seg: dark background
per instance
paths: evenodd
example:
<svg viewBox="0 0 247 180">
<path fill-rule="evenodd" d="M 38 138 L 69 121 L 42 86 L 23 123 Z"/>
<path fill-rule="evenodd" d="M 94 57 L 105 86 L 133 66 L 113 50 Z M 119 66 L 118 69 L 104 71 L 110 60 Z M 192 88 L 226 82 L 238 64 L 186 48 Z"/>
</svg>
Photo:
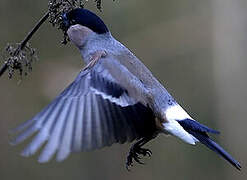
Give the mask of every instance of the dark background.
<svg viewBox="0 0 247 180">
<path fill-rule="evenodd" d="M 63 90 L 75 77 L 83 65 L 78 51 L 70 44 L 66 46 L 61 45 L 62 34 L 47 23 L 39 31 L 32 40 L 32 45 L 38 49 L 39 61 L 34 65 L 32 74 L 24 79 L 18 86 L 18 77 L 8 81 L 7 74 L 0 79 L 0 180 L 22 179 L 49 180 L 58 179 L 62 180 L 73 179 L 91 180 L 96 179 L 116 180 L 129 179 L 153 179 L 157 180 L 170 179 L 212 179 L 247 179 L 246 173 L 247 155 L 246 131 L 247 73 L 247 0 L 158 0 L 154 1 L 146 0 L 117 0 L 113 2 L 109 0 L 103 0 L 103 13 L 98 12 L 91 0 L 86 7 L 92 10 L 102 17 L 114 36 L 136 54 L 188 112 L 193 117 L 200 122 L 213 128 L 221 131 L 221 135 L 213 137 L 243 165 L 243 171 L 239 172 L 221 158 L 200 144 L 196 146 L 188 145 L 173 137 L 166 138 L 163 134 L 146 146 L 154 151 L 151 159 L 145 158 L 146 165 L 135 165 L 130 173 L 125 170 L 125 158 L 130 144 L 117 145 L 92 152 L 87 152 L 72 154 L 68 159 L 61 163 L 53 161 L 47 164 L 38 164 L 37 155 L 31 158 L 23 158 L 19 154 L 27 142 L 16 147 L 9 146 L 9 141 L 11 137 L 8 132 L 18 124 L 29 119 L 38 112 Z M 3 49 L 7 43 L 20 41 L 47 9 L 47 1 L 33 0 L 0 0 L 0 48 Z"/>
</svg>

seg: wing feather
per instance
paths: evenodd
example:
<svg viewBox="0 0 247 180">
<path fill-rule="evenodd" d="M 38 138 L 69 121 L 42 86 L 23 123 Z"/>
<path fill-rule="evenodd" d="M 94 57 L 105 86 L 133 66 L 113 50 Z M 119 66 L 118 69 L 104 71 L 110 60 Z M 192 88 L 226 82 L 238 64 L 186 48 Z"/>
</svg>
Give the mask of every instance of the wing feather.
<svg viewBox="0 0 247 180">
<path fill-rule="evenodd" d="M 57 155 L 57 159 L 60 161 L 64 160 L 70 153 L 71 152 L 71 148 L 73 132 L 73 125 L 76 123 L 74 123 L 76 111 L 77 109 L 78 99 L 73 99 L 71 102 L 70 107 L 68 111 L 68 115 L 66 120 L 66 124 L 64 124 L 65 128 L 64 132 L 63 133 L 62 141 Z"/>
<path fill-rule="evenodd" d="M 105 129 L 103 129 L 100 117 L 101 115 L 99 110 L 99 106 L 96 97 L 97 99 L 96 95 L 93 96 L 94 108 L 93 106 L 94 110 L 94 115 L 95 125 L 94 129 L 95 127 L 95 133 L 96 131 L 95 135 L 94 140 L 96 144 L 96 148 L 99 148 L 103 146 L 103 135 L 102 131 Z"/>
<path fill-rule="evenodd" d="M 107 108 L 106 103 L 108 102 L 104 101 L 99 95 L 98 100 L 99 110 L 101 118 L 103 136 L 103 143 L 108 146 L 111 146 L 109 145 L 113 144 L 113 134 L 112 136 L 113 131 L 111 129 L 112 124 L 111 122 L 111 118 L 108 118 L 106 111 L 106 110 L 108 107 Z"/>
<path fill-rule="evenodd" d="M 83 129 L 84 124 L 85 126 L 84 120 L 85 122 L 84 116 L 85 112 L 85 108 L 82 107 L 85 107 L 85 102 L 86 104 L 85 96 L 84 98 L 83 96 L 79 98 L 79 101 L 78 108 L 82 110 L 77 110 L 76 115 L 77 113 L 75 124 L 75 131 L 73 140 L 72 149 L 73 151 L 77 152 L 81 151 L 82 144 L 82 140 L 83 134 L 82 135 Z"/>
<path fill-rule="evenodd" d="M 44 162 L 48 162 L 56 152 L 60 144 L 60 141 L 62 133 L 64 129 L 64 124 L 66 121 L 67 114 L 66 114 L 69 108 L 69 106 L 70 104 L 65 101 L 67 101 L 66 99 L 62 99 L 62 105 L 57 116 L 53 116 L 48 120 L 53 120 L 52 118 L 56 119 L 55 120 L 53 124 L 53 126 L 51 130 L 51 134 L 47 144 L 46 145 L 39 158 L 39 162 L 44 163 Z"/>
<path fill-rule="evenodd" d="M 155 123 L 152 110 L 147 106 L 142 104 L 129 95 L 128 90 L 122 87 L 111 74 L 108 69 L 104 68 L 104 65 L 99 63 L 95 65 L 92 69 L 81 71 L 73 83 L 68 86 L 52 103 L 45 108 L 32 119 L 16 128 L 15 131 L 20 134 L 11 142 L 14 144 L 18 144 L 34 134 L 38 132 L 29 145 L 23 150 L 22 155 L 27 156 L 32 155 L 47 142 L 39 157 L 39 162 L 48 162 L 57 152 L 56 160 L 61 161 L 68 157 L 71 152 L 85 151 L 92 150 L 112 145 L 114 143 L 121 143 L 130 142 L 145 135 L 145 131 L 151 126 L 149 125 Z"/>
</svg>

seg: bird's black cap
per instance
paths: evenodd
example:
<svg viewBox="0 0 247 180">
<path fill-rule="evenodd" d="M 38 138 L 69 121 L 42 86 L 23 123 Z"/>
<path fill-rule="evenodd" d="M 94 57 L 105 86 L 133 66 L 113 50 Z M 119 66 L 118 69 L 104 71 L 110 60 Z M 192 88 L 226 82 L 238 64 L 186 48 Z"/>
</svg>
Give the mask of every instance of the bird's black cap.
<svg viewBox="0 0 247 180">
<path fill-rule="evenodd" d="M 64 14 L 63 17 L 63 21 L 64 25 L 67 29 L 72 25 L 79 24 L 83 26 L 87 27 L 96 33 L 101 34 L 103 34 L 109 32 L 108 28 L 107 27 L 104 23 L 97 15 L 90 11 L 86 9 L 81 8 L 77 8 L 77 9 L 72 10 L 69 12 Z"/>
</svg>

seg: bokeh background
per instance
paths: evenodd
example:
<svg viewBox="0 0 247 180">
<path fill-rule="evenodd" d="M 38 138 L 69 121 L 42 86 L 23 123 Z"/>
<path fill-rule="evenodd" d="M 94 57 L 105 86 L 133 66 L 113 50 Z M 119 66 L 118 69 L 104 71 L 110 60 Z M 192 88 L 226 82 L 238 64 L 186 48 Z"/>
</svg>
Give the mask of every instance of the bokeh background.
<svg viewBox="0 0 247 180">
<path fill-rule="evenodd" d="M 9 145 L 10 136 L 8 131 L 18 124 L 29 119 L 38 112 L 46 105 L 73 80 L 83 65 L 78 51 L 70 44 L 66 46 L 61 45 L 62 35 L 48 23 L 43 26 L 32 40 L 32 45 L 38 49 L 39 60 L 34 66 L 31 75 L 23 79 L 22 83 L 18 85 L 18 77 L 8 81 L 7 74 L 0 79 L 0 180 L 20 179 L 31 180 L 64 180 L 73 179 L 92 180 L 103 179 L 110 180 L 151 179 L 155 180 L 172 179 L 198 179 L 203 180 L 230 179 L 247 179 L 246 171 L 247 159 L 247 132 L 246 107 L 247 97 L 247 0 L 158 0 L 154 1 L 146 0 L 117 0 L 113 2 L 109 0 L 103 0 L 103 13 L 97 11 L 92 0 L 86 6 L 101 16 L 109 27 L 113 35 L 135 53 L 164 85 L 184 108 L 196 119 L 200 122 L 221 131 L 221 135 L 214 138 L 242 164 L 243 170 L 239 172 L 217 155 L 201 145 L 194 146 L 188 145 L 173 137 L 166 138 L 163 134 L 146 146 L 153 151 L 152 159 L 145 158 L 146 165 L 135 165 L 130 173 L 125 170 L 125 160 L 130 144 L 117 145 L 92 152 L 87 152 L 72 154 L 68 159 L 61 163 L 53 161 L 47 164 L 39 164 L 36 156 L 29 158 L 24 158 L 19 155 L 25 144 L 14 147 Z M 0 48 L 3 49 L 7 43 L 20 41 L 47 9 L 47 0 L 0 0 Z"/>
</svg>

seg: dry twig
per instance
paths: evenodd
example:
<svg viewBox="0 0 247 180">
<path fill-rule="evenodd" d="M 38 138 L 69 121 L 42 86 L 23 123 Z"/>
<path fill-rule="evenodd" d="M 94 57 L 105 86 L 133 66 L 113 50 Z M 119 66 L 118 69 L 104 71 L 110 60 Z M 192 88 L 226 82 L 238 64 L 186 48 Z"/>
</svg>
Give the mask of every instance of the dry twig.
<svg viewBox="0 0 247 180">
<path fill-rule="evenodd" d="M 32 70 L 32 64 L 37 57 L 36 50 L 30 46 L 29 42 L 32 37 L 46 20 L 49 19 L 49 22 L 55 27 L 63 31 L 64 39 L 61 43 L 65 44 L 68 42 L 68 38 L 66 34 L 65 29 L 62 22 L 62 15 L 67 12 L 75 8 L 79 7 L 83 8 L 85 4 L 89 0 L 49 0 L 48 6 L 48 10 L 42 18 L 38 22 L 21 43 L 12 44 L 8 44 L 5 49 L 5 53 L 8 53 L 4 60 L 4 64 L 0 68 L 0 78 L 8 69 L 9 79 L 13 76 L 15 71 L 19 71 L 21 78 L 23 74 L 26 75 Z M 94 0 L 96 2 L 96 6 L 100 11 L 102 7 L 102 0 Z"/>
</svg>

